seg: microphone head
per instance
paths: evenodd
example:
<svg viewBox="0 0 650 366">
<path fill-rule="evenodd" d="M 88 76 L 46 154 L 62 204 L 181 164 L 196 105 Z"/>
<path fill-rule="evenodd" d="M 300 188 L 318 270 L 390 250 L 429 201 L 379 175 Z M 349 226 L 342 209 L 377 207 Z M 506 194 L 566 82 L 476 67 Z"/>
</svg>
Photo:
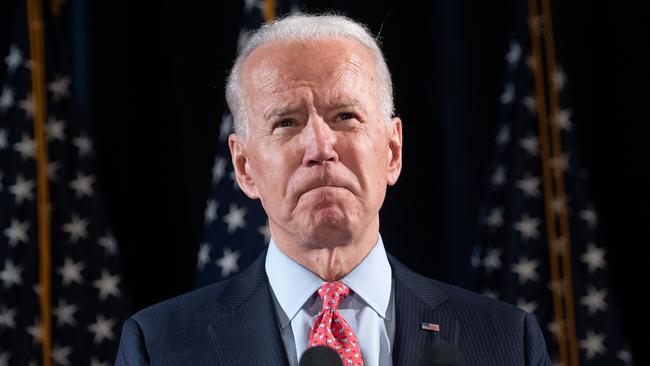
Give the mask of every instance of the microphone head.
<svg viewBox="0 0 650 366">
<path fill-rule="evenodd" d="M 430 346 L 424 349 L 421 356 L 419 366 L 465 366 L 466 364 L 462 355 L 458 349 L 448 342 L 442 340 L 438 340 Z"/>
<path fill-rule="evenodd" d="M 299 362 L 299 366 L 343 366 L 341 358 L 337 352 L 333 349 L 329 347 L 325 346 L 314 346 L 306 350 L 301 357 Z"/>
</svg>

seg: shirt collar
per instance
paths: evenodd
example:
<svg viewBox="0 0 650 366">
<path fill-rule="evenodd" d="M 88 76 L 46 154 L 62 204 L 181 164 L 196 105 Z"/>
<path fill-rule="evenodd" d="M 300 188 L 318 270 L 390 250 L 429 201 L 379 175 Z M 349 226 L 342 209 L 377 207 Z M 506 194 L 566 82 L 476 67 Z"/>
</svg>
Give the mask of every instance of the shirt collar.
<svg viewBox="0 0 650 366">
<path fill-rule="evenodd" d="M 324 282 L 321 278 L 280 251 L 272 238 L 269 245 L 265 263 L 265 269 L 272 289 L 276 299 L 287 317 L 281 324 L 284 329 L 298 313 L 305 303 Z M 392 278 L 392 271 L 386 254 L 381 236 L 379 236 L 377 243 L 363 261 L 341 280 L 380 316 L 385 319 L 389 319 L 388 308 L 390 297 Z"/>
</svg>

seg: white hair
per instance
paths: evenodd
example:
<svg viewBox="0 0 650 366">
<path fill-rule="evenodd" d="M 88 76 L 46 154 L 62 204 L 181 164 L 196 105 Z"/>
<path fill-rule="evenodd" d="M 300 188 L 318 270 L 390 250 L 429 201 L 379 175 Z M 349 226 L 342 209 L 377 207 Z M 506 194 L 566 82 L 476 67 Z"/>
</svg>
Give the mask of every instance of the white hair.
<svg viewBox="0 0 650 366">
<path fill-rule="evenodd" d="M 248 119 L 246 111 L 244 93 L 242 89 L 241 70 L 246 59 L 255 49 L 265 44 L 276 41 L 299 40 L 306 40 L 310 41 L 342 38 L 355 40 L 367 48 L 370 52 L 375 61 L 375 70 L 378 81 L 378 86 L 380 117 L 387 123 L 392 119 L 394 108 L 392 84 L 390 73 L 381 50 L 376 40 L 365 26 L 344 16 L 327 14 L 319 15 L 295 14 L 263 25 L 260 29 L 253 33 L 247 42 L 241 49 L 236 59 L 227 81 L 226 90 L 226 97 L 228 105 L 233 116 L 235 133 L 244 137 L 248 135 Z"/>
</svg>

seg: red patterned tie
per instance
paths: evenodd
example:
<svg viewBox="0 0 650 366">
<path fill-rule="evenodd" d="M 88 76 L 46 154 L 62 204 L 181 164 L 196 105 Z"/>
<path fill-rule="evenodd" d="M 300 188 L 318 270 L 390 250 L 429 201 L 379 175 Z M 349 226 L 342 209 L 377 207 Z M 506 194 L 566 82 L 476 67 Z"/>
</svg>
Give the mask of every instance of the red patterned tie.
<svg viewBox="0 0 650 366">
<path fill-rule="evenodd" d="M 363 366 L 363 361 L 356 337 L 352 329 L 339 312 L 337 308 L 343 299 L 349 294 L 350 290 L 347 286 L 339 282 L 329 282 L 322 285 L 317 291 L 323 302 L 322 310 L 317 314 L 309 339 L 309 348 L 320 345 L 327 346 L 337 351 L 346 366 Z"/>
</svg>

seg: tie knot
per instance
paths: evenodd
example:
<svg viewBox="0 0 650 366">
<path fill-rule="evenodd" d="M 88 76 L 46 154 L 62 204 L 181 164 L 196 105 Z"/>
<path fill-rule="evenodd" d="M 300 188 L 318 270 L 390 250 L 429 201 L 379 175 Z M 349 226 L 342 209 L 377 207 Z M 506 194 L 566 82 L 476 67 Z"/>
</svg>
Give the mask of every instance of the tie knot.
<svg viewBox="0 0 650 366">
<path fill-rule="evenodd" d="M 317 291 L 319 295 L 323 302 L 323 310 L 329 309 L 330 310 L 336 310 L 343 298 L 344 298 L 348 295 L 350 290 L 347 286 L 342 283 L 337 281 L 333 282 L 328 282 L 323 284 Z"/>
</svg>

